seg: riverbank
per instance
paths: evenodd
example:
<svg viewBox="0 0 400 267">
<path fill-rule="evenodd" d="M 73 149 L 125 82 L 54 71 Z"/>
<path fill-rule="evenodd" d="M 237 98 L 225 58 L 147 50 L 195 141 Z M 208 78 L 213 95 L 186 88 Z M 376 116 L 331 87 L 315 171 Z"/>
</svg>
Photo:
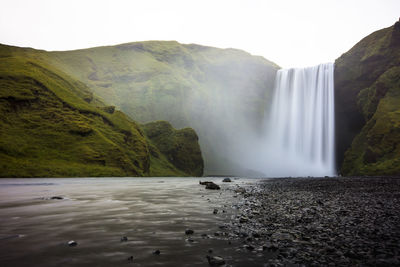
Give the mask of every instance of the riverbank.
<svg viewBox="0 0 400 267">
<path fill-rule="evenodd" d="M 240 199 L 236 205 L 237 211 L 235 218 L 227 226 L 228 232 L 235 233 L 238 239 L 242 240 L 244 249 L 261 253 L 266 250 L 273 253 L 267 261 L 271 266 L 304 265 L 309 266 L 359 266 L 398 266 L 400 262 L 400 179 L 392 177 L 354 178 L 319 178 L 271 179 L 260 182 L 255 186 L 244 190 L 239 187 L 233 191 L 240 192 Z"/>
<path fill-rule="evenodd" d="M 399 265 L 400 249 L 400 219 L 398 213 L 400 206 L 400 178 L 315 178 L 265 179 L 231 178 L 232 182 L 222 182 L 222 178 L 206 178 L 200 180 L 212 181 L 220 186 L 221 190 L 208 190 L 199 183 L 199 178 L 158 178 L 0 179 L 0 266 L 21 266 L 29 262 L 30 266 L 116 266 L 209 266 L 207 257 L 221 256 L 227 266 L 300 266 Z M 68 241 L 75 241 L 77 245 L 69 246 Z"/>
</svg>

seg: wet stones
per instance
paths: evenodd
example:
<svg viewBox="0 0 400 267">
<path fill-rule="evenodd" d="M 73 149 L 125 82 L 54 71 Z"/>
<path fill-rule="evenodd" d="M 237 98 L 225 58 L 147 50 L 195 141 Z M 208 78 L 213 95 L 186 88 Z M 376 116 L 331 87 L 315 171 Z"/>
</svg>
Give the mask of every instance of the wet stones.
<svg viewBox="0 0 400 267">
<path fill-rule="evenodd" d="M 67 243 L 69 247 L 76 247 L 78 244 L 76 241 L 72 240 Z"/>
<path fill-rule="evenodd" d="M 128 237 L 124 236 L 122 237 L 121 237 L 120 241 L 123 242 L 127 242 L 128 241 Z"/>
<path fill-rule="evenodd" d="M 194 234 L 194 230 L 190 229 L 186 229 L 188 230 L 185 230 L 185 234 L 187 235 L 191 235 Z"/>
<path fill-rule="evenodd" d="M 220 186 L 214 183 L 211 183 L 207 184 L 205 188 L 207 189 L 214 190 L 220 190 Z"/>
<path fill-rule="evenodd" d="M 224 232 L 236 233 L 234 237 L 227 236 L 231 239 L 239 239 L 243 242 L 239 249 L 252 251 L 248 254 L 271 253 L 277 258 L 268 260 L 267 266 L 281 266 L 303 264 L 307 266 L 347 266 L 351 265 L 364 266 L 397 266 L 400 260 L 400 215 L 397 211 L 400 207 L 400 179 L 388 178 L 354 178 L 305 179 L 276 179 L 266 180 L 259 184 L 246 187 L 237 186 L 227 189 L 234 192 L 236 197 L 231 206 L 234 213 Z"/>
<path fill-rule="evenodd" d="M 221 181 L 224 182 L 226 183 L 227 182 L 232 182 L 230 178 L 225 178 Z"/>
<path fill-rule="evenodd" d="M 160 255 L 161 253 L 161 251 L 160 250 L 156 250 L 151 254 L 156 255 Z"/>
<path fill-rule="evenodd" d="M 206 257 L 210 266 L 220 266 L 225 264 L 225 260 L 221 257 L 217 256 L 211 256 L 207 255 Z"/>
<path fill-rule="evenodd" d="M 204 185 L 206 186 L 205 189 L 216 190 L 220 190 L 220 186 L 216 184 L 215 183 L 210 181 L 206 181 L 204 182 L 200 181 L 199 183 L 200 185 Z"/>
<path fill-rule="evenodd" d="M 249 218 L 245 216 L 241 216 L 239 220 L 239 222 L 242 223 L 240 224 L 245 223 L 249 221 Z"/>
</svg>

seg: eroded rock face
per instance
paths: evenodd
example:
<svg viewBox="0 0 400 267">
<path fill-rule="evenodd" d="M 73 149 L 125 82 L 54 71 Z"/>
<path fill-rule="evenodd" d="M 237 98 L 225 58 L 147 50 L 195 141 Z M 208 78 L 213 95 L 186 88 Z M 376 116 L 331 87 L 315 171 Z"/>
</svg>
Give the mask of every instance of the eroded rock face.
<svg viewBox="0 0 400 267">
<path fill-rule="evenodd" d="M 388 175 L 400 173 L 400 145 L 400 130 L 399 126 L 400 116 L 400 83 L 398 78 L 400 74 L 400 20 L 391 27 L 377 31 L 364 38 L 351 49 L 335 61 L 335 105 L 336 127 L 337 162 L 341 173 L 345 175 Z"/>
<path fill-rule="evenodd" d="M 169 122 L 163 121 L 158 121 L 145 124 L 143 126 L 146 135 L 153 143 L 160 152 L 165 155 L 169 162 L 178 169 L 191 176 L 202 176 L 204 167 L 204 164 L 202 154 L 198 140 L 198 137 L 195 131 L 191 128 L 187 128 L 175 130 Z"/>
</svg>

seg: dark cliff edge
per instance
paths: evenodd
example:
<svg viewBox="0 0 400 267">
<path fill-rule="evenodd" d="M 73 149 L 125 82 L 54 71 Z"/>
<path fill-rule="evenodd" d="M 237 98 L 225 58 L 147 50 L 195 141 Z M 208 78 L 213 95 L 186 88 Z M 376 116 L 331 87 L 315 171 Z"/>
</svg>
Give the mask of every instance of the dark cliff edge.
<svg viewBox="0 0 400 267">
<path fill-rule="evenodd" d="M 337 162 L 341 175 L 400 175 L 400 20 L 392 26 L 375 32 L 366 37 L 335 61 L 335 93 Z"/>
</svg>

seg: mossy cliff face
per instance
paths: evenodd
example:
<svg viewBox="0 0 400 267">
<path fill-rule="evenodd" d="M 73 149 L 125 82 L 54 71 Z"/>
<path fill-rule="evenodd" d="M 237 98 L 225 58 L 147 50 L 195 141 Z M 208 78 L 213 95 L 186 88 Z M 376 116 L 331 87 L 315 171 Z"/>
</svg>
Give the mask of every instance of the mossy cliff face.
<svg viewBox="0 0 400 267">
<path fill-rule="evenodd" d="M 386 28 L 373 33 L 362 40 L 346 53 L 335 61 L 335 92 L 337 149 L 338 160 L 341 165 L 340 172 L 344 175 L 389 175 L 400 174 L 400 22 L 396 22 L 392 27 Z"/>
<path fill-rule="evenodd" d="M 151 141 L 154 146 L 151 150 L 155 157 L 158 155 L 157 150 L 161 152 L 172 165 L 181 170 L 193 176 L 202 176 L 204 164 L 200 148 L 198 141 L 198 137 L 195 131 L 190 128 L 186 128 L 178 130 L 174 129 L 171 124 L 165 121 L 158 121 L 142 125 L 146 135 Z"/>
<path fill-rule="evenodd" d="M 86 85 L 72 78 L 39 58 L 43 52 L 31 49 L 24 49 L 0 45 L 0 177 L 73 177 L 106 176 L 147 176 L 151 175 L 168 176 L 184 176 L 193 175 L 188 168 L 182 169 L 173 165 L 167 160 L 167 156 L 159 152 L 156 159 L 151 150 L 153 146 L 151 140 L 147 138 L 141 126 L 119 111 L 113 106 L 106 106 L 96 97 Z M 202 174 L 202 164 L 196 165 L 190 161 L 192 155 L 186 155 L 197 176 Z M 177 144 L 182 140 L 195 143 L 190 145 L 199 147 L 196 139 L 188 141 L 184 138 L 176 137 Z M 200 155 L 197 150 L 196 156 Z"/>
</svg>

